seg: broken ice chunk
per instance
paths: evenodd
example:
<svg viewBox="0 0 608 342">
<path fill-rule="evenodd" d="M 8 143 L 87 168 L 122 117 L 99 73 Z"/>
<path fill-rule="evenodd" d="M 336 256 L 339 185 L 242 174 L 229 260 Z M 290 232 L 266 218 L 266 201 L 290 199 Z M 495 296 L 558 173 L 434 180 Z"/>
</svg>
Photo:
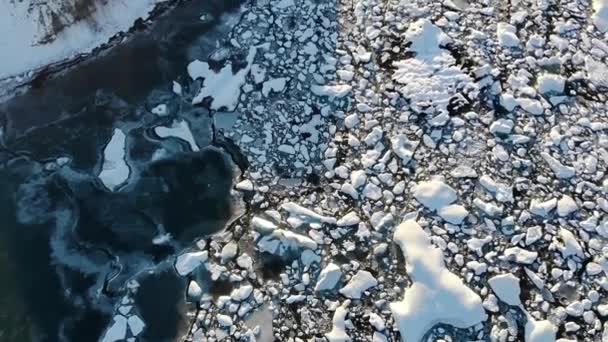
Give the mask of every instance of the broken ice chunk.
<svg viewBox="0 0 608 342">
<path fill-rule="evenodd" d="M 516 29 L 513 25 L 503 22 L 497 23 L 497 27 L 496 34 L 497 32 L 498 41 L 501 46 L 511 48 L 520 46 L 520 41 L 517 35 Z"/>
<path fill-rule="evenodd" d="M 582 259 L 585 257 L 583 249 L 572 232 L 564 228 L 559 228 L 559 236 L 563 242 L 563 246 L 560 246 L 560 250 L 564 259 L 565 259 L 571 256 L 577 256 Z"/>
<path fill-rule="evenodd" d="M 542 202 L 539 200 L 535 199 L 531 200 L 529 209 L 531 213 L 543 217 L 547 217 L 551 211 L 555 208 L 557 204 L 557 200 L 554 198 L 549 200 Z"/>
<path fill-rule="evenodd" d="M 264 234 L 266 234 L 270 233 L 276 229 L 279 228 L 272 222 L 264 219 L 256 216 L 257 217 L 253 217 L 250 223 L 254 229 Z"/>
<path fill-rule="evenodd" d="M 133 315 L 129 317 L 127 321 L 129 329 L 131 332 L 133 336 L 137 336 L 143 331 L 145 327 L 145 323 L 143 321 L 140 317 L 136 315 Z"/>
<path fill-rule="evenodd" d="M 351 85 L 341 84 L 335 85 L 312 85 L 311 90 L 315 95 L 320 96 L 327 96 L 336 98 L 340 98 L 344 97 L 350 93 L 352 89 Z"/>
<path fill-rule="evenodd" d="M 345 286 L 338 291 L 345 296 L 352 299 L 360 299 L 363 293 L 370 288 L 377 286 L 378 284 L 377 280 L 373 276 L 372 274 L 367 271 L 360 270 L 350 279 L 346 286 Z"/>
<path fill-rule="evenodd" d="M 202 290 L 198 283 L 193 280 L 189 283 L 188 287 L 187 292 L 188 297 L 192 298 L 194 300 L 198 300 L 202 295 Z"/>
<path fill-rule="evenodd" d="M 505 249 L 504 254 L 504 258 L 510 261 L 514 261 L 521 264 L 532 264 L 536 259 L 539 253 L 535 252 L 526 250 L 519 247 L 513 247 Z"/>
<path fill-rule="evenodd" d="M 345 215 L 337 221 L 337 225 L 343 227 L 356 225 L 357 224 L 361 221 L 356 212 L 352 211 Z"/>
<path fill-rule="evenodd" d="M 277 93 L 282 92 L 285 88 L 287 80 L 287 78 L 281 77 L 282 78 L 277 78 L 271 79 L 263 83 L 262 88 L 262 93 L 264 97 L 267 97 L 270 93 L 271 91 Z"/>
<path fill-rule="evenodd" d="M 494 134 L 510 134 L 514 126 L 514 124 L 512 120 L 504 119 L 499 119 L 492 123 L 490 127 L 490 131 Z"/>
<path fill-rule="evenodd" d="M 546 152 L 541 152 L 541 156 L 549 166 L 558 178 L 565 178 L 565 179 L 573 177 L 575 174 L 575 169 L 572 167 L 566 166 Z"/>
<path fill-rule="evenodd" d="M 391 138 L 391 143 L 393 151 L 402 161 L 403 165 L 405 165 L 410 161 L 414 154 L 417 146 L 418 146 L 418 142 L 412 141 L 408 139 L 406 135 L 402 134 L 399 134 Z"/>
<path fill-rule="evenodd" d="M 455 178 L 477 178 L 478 176 L 477 172 L 472 167 L 464 165 L 459 165 L 451 171 L 450 170 L 450 175 Z"/>
<path fill-rule="evenodd" d="M 331 290 L 336 286 L 342 275 L 342 271 L 341 271 L 339 266 L 333 263 L 330 263 L 322 270 L 318 277 L 317 283 L 315 287 L 315 291 L 320 291 Z"/>
<path fill-rule="evenodd" d="M 533 115 L 541 115 L 544 113 L 544 109 L 541 102 L 537 100 L 525 98 L 519 98 L 516 100 L 520 107 L 527 112 Z"/>
<path fill-rule="evenodd" d="M 459 205 L 450 205 L 441 208 L 437 211 L 438 215 L 443 219 L 449 223 L 457 225 L 462 223 L 464 219 L 468 216 L 468 211 L 463 206 Z"/>
<path fill-rule="evenodd" d="M 569 215 L 579 209 L 576 203 L 573 198 L 567 195 L 563 195 L 561 199 L 557 202 L 557 212 L 560 217 L 564 217 Z"/>
<path fill-rule="evenodd" d="M 314 221 L 331 224 L 336 224 L 336 218 L 321 215 L 309 209 L 303 207 L 293 202 L 288 202 L 281 205 L 282 209 L 290 213 L 291 215 L 296 216 L 308 222 Z"/>
<path fill-rule="evenodd" d="M 199 251 L 197 252 L 192 252 L 181 254 L 177 259 L 175 263 L 175 267 L 177 271 L 181 276 L 185 276 L 189 274 L 193 271 L 208 259 L 208 251 Z"/>
<path fill-rule="evenodd" d="M 534 320 L 530 315 L 527 322 L 525 326 L 525 342 L 551 342 L 555 341 L 557 330 L 555 326 L 551 322 L 547 320 L 542 321 L 538 321 Z"/>
<path fill-rule="evenodd" d="M 127 329 L 127 320 L 124 316 L 118 315 L 113 318 L 113 323 L 110 327 L 106 332 L 101 342 L 111 342 L 122 341 L 126 337 Z"/>
<path fill-rule="evenodd" d="M 270 234 L 263 237 L 258 241 L 257 245 L 261 252 L 268 252 L 277 255 L 283 255 L 289 251 L 296 251 L 302 248 L 314 250 L 318 247 L 317 243 L 309 237 L 281 229 L 276 229 Z"/>
<path fill-rule="evenodd" d="M 521 303 L 520 296 L 520 292 L 519 278 L 518 278 L 511 274 L 503 274 L 492 277 L 488 281 L 488 283 L 496 295 L 504 302 L 509 305 L 514 306 L 519 306 Z"/>
<path fill-rule="evenodd" d="M 431 180 L 433 181 L 421 182 L 416 185 L 413 190 L 413 195 L 416 199 L 416 200 L 429 209 L 434 210 L 444 207 L 456 201 L 457 197 L 456 191 L 448 185 L 438 180 Z"/>
<path fill-rule="evenodd" d="M 564 93 L 565 83 L 565 78 L 559 75 L 549 74 L 542 74 L 538 79 L 538 89 L 541 94 L 546 95 L 555 95 Z"/>
</svg>

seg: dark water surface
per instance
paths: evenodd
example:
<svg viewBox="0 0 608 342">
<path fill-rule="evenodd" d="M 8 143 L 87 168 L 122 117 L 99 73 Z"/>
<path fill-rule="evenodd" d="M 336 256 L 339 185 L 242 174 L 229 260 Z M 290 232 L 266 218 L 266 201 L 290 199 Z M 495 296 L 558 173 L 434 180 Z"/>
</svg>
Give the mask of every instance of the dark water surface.
<svg viewBox="0 0 608 342">
<path fill-rule="evenodd" d="M 237 11 L 241 1 L 209 0 L 183 1 L 177 8 L 158 18 L 152 25 L 134 34 L 125 42 L 50 79 L 36 82 L 29 91 L 0 105 L 0 127 L 5 127 L 0 142 L 0 319 L 0 341 L 97 341 L 111 321 L 116 304 L 125 294 L 125 283 L 131 279 L 138 279 L 139 288 L 133 300 L 140 316 L 147 324 L 140 341 L 171 341 L 177 339 L 188 326 L 184 316 L 184 280 L 176 276 L 167 260 L 196 237 L 222 229 L 234 213 L 230 192 L 235 165 L 222 149 L 203 148 L 213 143 L 210 119 L 205 109 L 193 108 L 170 91 L 175 79 L 188 88 L 186 64 L 195 58 L 205 59 L 215 48 L 215 41 L 227 35 L 231 27 L 222 21 L 222 14 Z M 136 176 L 120 193 L 109 193 L 95 176 L 99 173 L 103 146 L 110 140 L 113 129 L 117 125 L 128 132 L 129 149 L 127 159 Z M 149 137 L 153 126 L 170 123 L 176 117 L 188 120 L 202 150 L 195 153 L 170 139 L 160 142 Z M 160 225 L 175 238 L 170 244 L 158 245 L 150 242 L 158 234 Z M 160 118 L 149 111 L 159 103 L 166 103 L 171 112 L 166 118 Z M 151 155 L 161 146 L 173 154 L 162 161 L 151 161 Z M 60 157 L 69 157 L 69 164 L 60 166 L 53 162 Z M 204 22 L 199 19 L 202 14 L 210 14 L 213 20 Z"/>
</svg>

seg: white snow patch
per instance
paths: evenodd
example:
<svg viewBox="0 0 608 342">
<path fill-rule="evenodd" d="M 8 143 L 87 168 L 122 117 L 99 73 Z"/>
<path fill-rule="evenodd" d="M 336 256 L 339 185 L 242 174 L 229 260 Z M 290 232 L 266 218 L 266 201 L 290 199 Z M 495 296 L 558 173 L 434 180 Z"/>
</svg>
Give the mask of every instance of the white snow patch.
<svg viewBox="0 0 608 342">
<path fill-rule="evenodd" d="M 447 109 L 450 99 L 465 88 L 476 93 L 477 87 L 473 80 L 456 65 L 453 57 L 445 50 L 440 47 L 446 44 L 451 40 L 439 28 L 426 19 L 420 19 L 410 25 L 405 35 L 406 40 L 412 43 L 410 49 L 416 53 L 415 58 L 394 62 L 396 70 L 392 77 L 399 85 L 397 89 L 405 98 L 409 99 L 412 109 L 418 112 L 437 115 L 432 121 L 433 125 L 444 125 L 449 119 Z"/>
<path fill-rule="evenodd" d="M 161 138 L 175 137 L 185 141 L 188 143 L 192 151 L 199 151 L 200 149 L 194 138 L 189 126 L 188 122 L 184 120 L 177 120 L 173 122 L 171 127 L 159 126 L 154 129 L 156 135 L 157 135 Z"/>
<path fill-rule="evenodd" d="M 432 245 L 428 234 L 414 220 L 409 220 L 402 223 L 395 231 L 394 240 L 400 247 L 406 260 L 406 269 L 413 283 L 411 287 L 406 289 L 402 301 L 391 303 L 390 307 L 402 337 L 406 341 L 420 341 L 426 332 L 437 323 L 445 323 L 461 328 L 467 328 L 486 320 L 487 316 L 482 305 L 481 298 L 463 283 L 461 279 L 446 268 L 444 263 L 442 251 Z"/>
<path fill-rule="evenodd" d="M 102 169 L 98 176 L 106 188 L 113 191 L 126 182 L 130 173 L 130 169 L 125 160 L 126 154 L 125 148 L 126 146 L 126 136 L 122 130 L 115 128 L 111 139 L 104 149 L 104 160 L 102 165 Z"/>
<path fill-rule="evenodd" d="M 192 99 L 192 104 L 196 104 L 201 103 L 204 99 L 209 97 L 212 99 L 210 109 L 217 110 L 224 108 L 231 112 L 235 110 L 238 104 L 241 91 L 241 87 L 245 84 L 245 80 L 250 71 L 252 63 L 255 57 L 257 49 L 255 47 L 251 47 L 246 58 L 247 65 L 241 69 L 234 75 L 232 71 L 232 63 L 227 63 L 220 71 L 216 73 L 210 68 L 208 63 L 197 60 L 190 63 L 187 67 L 189 76 L 194 80 L 201 78 L 203 79 L 203 84 L 201 89 L 197 95 Z"/>
</svg>

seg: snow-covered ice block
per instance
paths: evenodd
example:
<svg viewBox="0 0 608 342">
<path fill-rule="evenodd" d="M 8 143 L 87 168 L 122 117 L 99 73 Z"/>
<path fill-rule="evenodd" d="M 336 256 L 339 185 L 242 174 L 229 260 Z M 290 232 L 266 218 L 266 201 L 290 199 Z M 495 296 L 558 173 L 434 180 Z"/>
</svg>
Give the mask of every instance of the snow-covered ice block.
<svg viewBox="0 0 608 342">
<path fill-rule="evenodd" d="M 563 76 L 552 74 L 542 74 L 538 79 L 538 91 L 543 94 L 563 94 L 565 87 L 565 80 L 566 80 Z"/>
<path fill-rule="evenodd" d="M 311 89 L 312 93 L 318 96 L 327 96 L 336 98 L 340 98 L 344 97 L 350 93 L 352 89 L 351 85 L 341 84 L 335 85 L 312 85 L 310 89 Z"/>
<path fill-rule="evenodd" d="M 444 263 L 442 251 L 432 245 L 429 235 L 414 220 L 409 220 L 402 223 L 395 231 L 394 240 L 400 247 L 406 260 L 406 270 L 412 281 L 412 286 L 405 290 L 402 301 L 391 303 L 390 307 L 402 337 L 404 341 L 420 341 L 426 332 L 438 323 L 445 323 L 461 328 L 467 328 L 486 320 L 487 316 L 482 305 L 481 298 L 463 283 L 461 279 L 446 268 Z"/>
<path fill-rule="evenodd" d="M 446 221 L 452 224 L 461 224 L 466 217 L 468 216 L 468 212 L 465 207 L 459 205 L 453 204 L 455 205 L 450 205 L 440 208 L 437 212 L 440 217 Z"/>
<path fill-rule="evenodd" d="M 520 294 L 521 290 L 519 285 L 520 279 L 511 274 L 503 274 L 492 277 L 488 281 L 489 285 L 497 296 L 504 302 L 509 305 L 513 306 L 517 306 L 521 305 Z"/>
<path fill-rule="evenodd" d="M 329 342 L 345 342 L 352 341 L 346 331 L 346 324 L 345 322 L 348 311 L 347 309 L 350 302 L 348 299 L 343 304 L 336 309 L 332 321 L 332 328 L 329 333 L 325 334 L 325 336 Z"/>
<path fill-rule="evenodd" d="M 176 259 L 175 267 L 178 273 L 183 276 L 188 275 L 208 259 L 208 251 L 199 251 L 197 252 L 191 252 L 182 254 Z"/>
<path fill-rule="evenodd" d="M 421 182 L 416 185 L 413 190 L 413 195 L 419 203 L 432 210 L 436 210 L 449 205 L 457 200 L 457 193 L 453 188 L 441 181 L 437 180 L 430 180 L 432 181 Z"/>
<path fill-rule="evenodd" d="M 354 275 L 344 287 L 339 290 L 340 293 L 345 296 L 352 299 L 358 299 L 362 297 L 363 292 L 369 289 L 378 285 L 377 281 L 373 275 L 367 271 L 360 270 Z"/>
<path fill-rule="evenodd" d="M 315 286 L 315 291 L 319 291 L 330 290 L 336 286 L 342 275 L 342 271 L 341 271 L 339 266 L 333 263 L 330 263 L 322 270 L 318 277 L 317 283 Z"/>
<path fill-rule="evenodd" d="M 513 25 L 506 23 L 501 22 L 497 24 L 497 28 L 496 33 L 497 33 L 498 41 L 501 46 L 511 48 L 520 46 L 520 41 L 517 35 L 516 29 Z"/>
</svg>

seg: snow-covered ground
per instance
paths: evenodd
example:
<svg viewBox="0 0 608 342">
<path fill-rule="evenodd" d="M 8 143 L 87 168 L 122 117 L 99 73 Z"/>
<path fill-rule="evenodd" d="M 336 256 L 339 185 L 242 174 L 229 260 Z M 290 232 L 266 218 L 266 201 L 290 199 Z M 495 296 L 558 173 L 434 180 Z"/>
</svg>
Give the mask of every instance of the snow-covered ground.
<svg viewBox="0 0 608 342">
<path fill-rule="evenodd" d="M 107 1 L 95 0 L 65 0 L 43 1 L 32 0 L 18 1 L 6 0 L 0 2 L 0 79 L 22 74 L 49 64 L 65 60 L 90 51 L 103 44 L 119 32 L 128 30 L 138 18 L 146 18 L 155 5 L 166 0 Z M 75 9 L 79 6 L 87 8 L 84 15 Z M 56 33 L 52 26 L 62 26 Z"/>
</svg>

